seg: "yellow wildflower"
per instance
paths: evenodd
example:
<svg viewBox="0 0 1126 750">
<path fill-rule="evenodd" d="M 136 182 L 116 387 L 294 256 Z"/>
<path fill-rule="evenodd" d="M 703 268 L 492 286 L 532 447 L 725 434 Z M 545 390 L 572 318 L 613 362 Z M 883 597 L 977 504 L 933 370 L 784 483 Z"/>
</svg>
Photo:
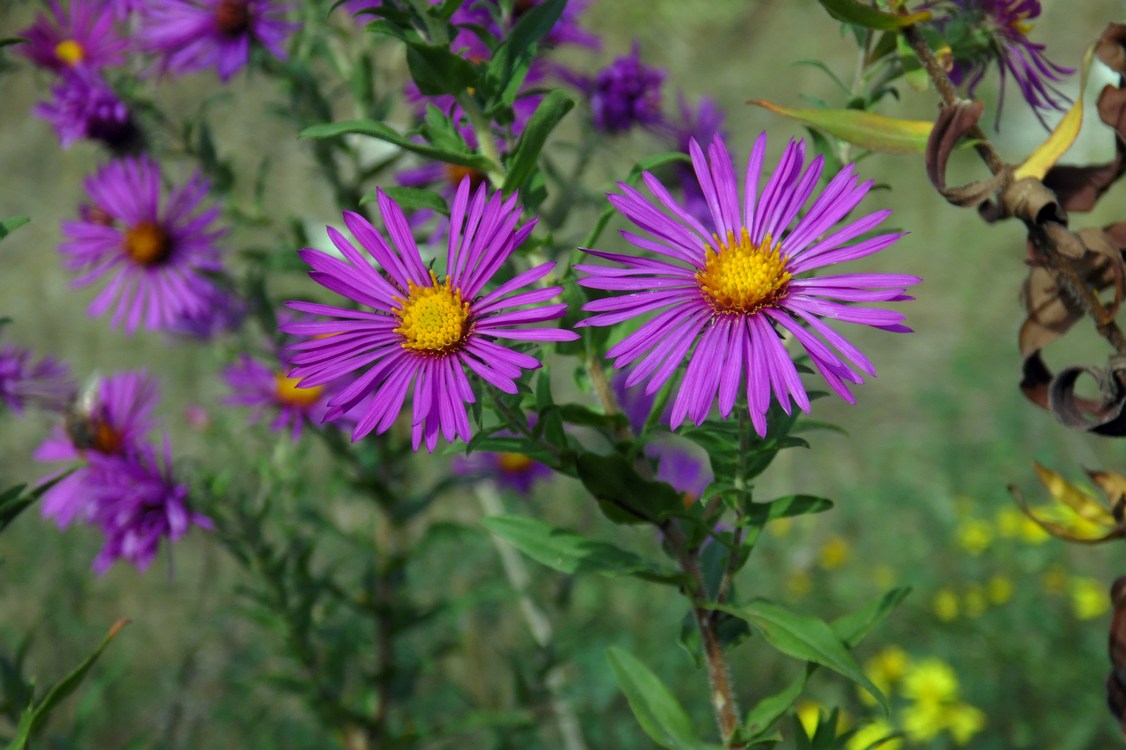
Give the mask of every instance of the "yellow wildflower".
<svg viewBox="0 0 1126 750">
<path fill-rule="evenodd" d="M 890 565 L 878 565 L 872 570 L 870 579 L 875 586 L 882 589 L 887 589 L 895 585 L 897 581 L 897 573 Z"/>
<path fill-rule="evenodd" d="M 779 538 L 786 536 L 792 530 L 794 522 L 792 517 L 784 517 L 772 521 L 766 526 L 767 531 Z"/>
<path fill-rule="evenodd" d="M 914 742 L 927 743 L 939 735 L 946 727 L 945 707 L 941 704 L 928 702 L 916 702 L 901 711 L 900 716 L 904 731 L 908 738 Z"/>
<path fill-rule="evenodd" d="M 994 605 L 1001 605 L 1008 602 L 1012 597 L 1014 590 L 1014 586 L 1012 580 L 1004 575 L 998 574 L 991 577 L 986 585 L 986 591 L 989 601 Z"/>
<path fill-rule="evenodd" d="M 988 548 L 994 538 L 994 531 L 992 525 L 986 520 L 974 518 L 969 518 L 961 523 L 956 531 L 956 535 L 958 542 L 970 555 L 975 556 L 979 555 Z"/>
<path fill-rule="evenodd" d="M 1066 570 L 1061 566 L 1057 565 L 1053 565 L 1046 570 L 1042 577 L 1042 582 L 1045 592 L 1052 595 L 1056 595 L 1064 593 L 1068 585 L 1068 578 Z"/>
<path fill-rule="evenodd" d="M 987 600 L 983 587 L 977 584 L 971 584 L 967 589 L 963 598 L 963 602 L 967 616 L 971 618 L 975 618 L 981 616 L 987 608 Z"/>
<path fill-rule="evenodd" d="M 938 704 L 956 700 L 958 696 L 959 684 L 956 674 L 950 665 L 936 658 L 930 658 L 911 665 L 904 676 L 902 686 L 903 695 L 917 703 Z"/>
<path fill-rule="evenodd" d="M 1092 481 L 1102 489 L 1106 500 L 1096 500 L 1093 492 L 1070 483 L 1060 475 L 1034 462 L 1034 469 L 1041 482 L 1056 501 L 1056 505 L 1037 508 L 1034 513 L 1016 488 L 1011 489 L 1020 508 L 1046 531 L 1056 537 L 1071 541 L 1090 542 L 1102 542 L 1126 536 L 1126 524 L 1122 523 L 1123 512 L 1126 507 L 1126 477 L 1112 472 L 1087 472 Z"/>
<path fill-rule="evenodd" d="M 1090 578 L 1072 577 L 1069 587 L 1073 614 L 1080 619 L 1092 619 L 1100 616 L 1110 609 L 1110 600 L 1105 587 L 1098 581 Z"/>
<path fill-rule="evenodd" d="M 819 553 L 819 566 L 826 570 L 832 570 L 841 566 L 849 558 L 850 550 L 847 541 L 842 537 L 835 535 L 826 540 L 821 547 Z"/>
<path fill-rule="evenodd" d="M 874 744 L 896 733 L 894 727 L 884 719 L 877 719 L 858 730 L 849 740 L 846 746 L 846 750 L 868 750 Z M 890 740 L 879 745 L 879 750 L 901 750 L 903 743 L 899 738 Z"/>
<path fill-rule="evenodd" d="M 1027 544 L 1040 544 L 1051 538 L 1037 523 L 1017 509 L 1011 506 L 1007 506 L 997 511 L 994 521 L 998 535 L 1003 538 L 1015 538 Z"/>
<path fill-rule="evenodd" d="M 807 571 L 797 570 L 790 574 L 786 579 L 786 587 L 788 592 L 794 597 L 800 597 L 808 593 L 812 587 L 812 579 Z"/>
<path fill-rule="evenodd" d="M 947 728 L 956 744 L 961 745 L 967 744 L 971 738 L 982 730 L 986 723 L 986 716 L 981 710 L 964 703 L 958 703 L 947 708 L 946 715 Z"/>
<path fill-rule="evenodd" d="M 959 606 L 957 594 L 952 590 L 948 588 L 942 588 L 935 595 L 932 601 L 932 606 L 937 617 L 944 622 L 949 622 L 957 618 L 959 613 Z"/>
</svg>

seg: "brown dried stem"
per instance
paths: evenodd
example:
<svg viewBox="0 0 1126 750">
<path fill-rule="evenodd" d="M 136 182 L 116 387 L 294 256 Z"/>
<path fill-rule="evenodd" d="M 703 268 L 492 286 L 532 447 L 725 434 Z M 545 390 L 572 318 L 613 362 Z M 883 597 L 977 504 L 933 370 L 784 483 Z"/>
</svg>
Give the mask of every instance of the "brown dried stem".
<svg viewBox="0 0 1126 750">
<path fill-rule="evenodd" d="M 1088 286 L 1073 267 L 1060 253 L 1058 244 L 1051 234 L 1063 233 L 1082 248 L 1082 241 L 1063 225 L 1058 223 L 1055 232 L 1049 231 L 1044 223 L 1036 221 L 1036 217 L 1020 216 L 1028 228 L 1030 240 L 1056 272 L 1061 287 L 1093 320 L 1100 335 L 1106 339 L 1119 354 L 1126 354 L 1126 337 L 1097 295 L 1097 291 Z M 945 71 L 922 36 L 915 27 L 907 27 L 903 32 L 946 105 L 955 106 L 960 99 Z M 1004 162 L 982 129 L 976 125 L 966 134 L 975 141 L 974 148 L 995 176 L 1006 170 Z"/>
</svg>

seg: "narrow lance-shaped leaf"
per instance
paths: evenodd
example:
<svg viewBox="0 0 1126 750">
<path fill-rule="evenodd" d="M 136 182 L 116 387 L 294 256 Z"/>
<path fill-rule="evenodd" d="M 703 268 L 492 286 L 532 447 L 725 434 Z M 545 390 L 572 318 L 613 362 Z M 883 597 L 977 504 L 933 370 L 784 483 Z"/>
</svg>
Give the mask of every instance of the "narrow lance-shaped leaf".
<svg viewBox="0 0 1126 750">
<path fill-rule="evenodd" d="M 520 188 L 532 173 L 548 136 L 560 121 L 574 106 L 574 100 L 559 88 L 550 92 L 539 105 L 529 120 L 524 132 L 512 155 L 503 188 L 506 194 Z"/>
<path fill-rule="evenodd" d="M 1083 97 L 1094 56 L 1095 47 L 1091 45 L 1085 52 L 1081 66 L 1079 88 L 1075 101 L 1046 140 L 1020 165 L 1013 171 L 1013 179 L 1033 178 L 1041 180 L 1076 140 L 1082 125 L 1083 113 Z"/>
<path fill-rule="evenodd" d="M 417 188 L 398 186 L 392 186 L 381 189 L 406 212 L 421 209 L 427 209 L 449 216 L 449 206 L 443 197 L 433 191 Z M 360 203 L 365 204 L 377 200 L 376 193 L 372 192 L 363 196 Z"/>
<path fill-rule="evenodd" d="M 902 15 L 883 12 L 857 0 L 818 0 L 830 15 L 840 21 L 875 30 L 891 31 L 898 30 L 929 20 L 932 16 L 931 11 L 922 11 Z"/>
<path fill-rule="evenodd" d="M 660 746 L 672 750 L 719 750 L 716 746 L 707 744 L 697 737 L 689 717 L 675 697 L 657 676 L 635 657 L 623 650 L 611 646 L 607 651 L 607 658 L 636 718 L 648 736 Z"/>
<path fill-rule="evenodd" d="M 30 221 L 29 217 L 23 216 L 15 216 L 0 220 L 0 239 L 4 238 L 18 228 L 26 224 Z"/>
<path fill-rule="evenodd" d="M 606 576 L 632 576 L 653 581 L 676 583 L 680 578 L 675 571 L 664 569 L 612 544 L 588 538 L 533 519 L 519 516 L 492 516 L 482 520 L 482 524 L 492 533 L 507 541 L 533 559 L 553 569 L 571 575 L 595 573 Z"/>
<path fill-rule="evenodd" d="M 75 691 L 107 646 L 130 621 L 126 619 L 120 619 L 110 629 L 97 649 L 91 654 L 72 672 L 50 688 L 42 700 L 35 705 L 27 708 L 22 715 L 14 737 L 6 750 L 28 750 L 30 743 L 52 710 L 62 701 Z"/>
<path fill-rule="evenodd" d="M 768 642 L 784 654 L 828 667 L 859 684 L 879 702 L 886 712 L 889 708 L 887 699 L 863 672 L 842 641 L 824 621 L 812 616 L 795 613 L 778 604 L 762 599 L 757 599 L 738 606 L 719 606 L 717 609 L 744 619 L 761 632 Z"/>
<path fill-rule="evenodd" d="M 483 171 L 493 169 L 491 161 L 482 155 L 466 151 L 462 152 L 436 148 L 424 143 L 417 143 L 384 124 L 373 120 L 353 120 L 331 123 L 326 123 L 310 126 L 302 130 L 298 137 L 305 138 L 331 138 L 349 134 L 365 135 L 380 139 L 422 156 Z"/>
<path fill-rule="evenodd" d="M 808 124 L 847 142 L 870 150 L 892 153 L 924 153 L 932 127 L 932 122 L 893 118 L 862 110 L 844 109 L 789 108 L 761 99 L 753 99 L 747 103 L 760 106 L 785 117 Z"/>
</svg>

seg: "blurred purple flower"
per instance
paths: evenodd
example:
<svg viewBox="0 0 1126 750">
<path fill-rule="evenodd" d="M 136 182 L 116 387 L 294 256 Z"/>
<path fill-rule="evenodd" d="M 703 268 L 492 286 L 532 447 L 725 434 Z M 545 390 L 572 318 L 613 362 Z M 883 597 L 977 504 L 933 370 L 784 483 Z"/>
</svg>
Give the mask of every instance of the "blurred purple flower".
<svg viewBox="0 0 1126 750">
<path fill-rule="evenodd" d="M 148 156 L 113 161 L 86 180 L 86 188 L 93 205 L 80 221 L 63 221 L 62 230 L 69 239 L 60 246 L 69 270 L 86 272 L 72 283 L 81 287 L 107 276 L 110 280 L 89 306 L 89 315 L 100 316 L 113 307 L 112 325 L 132 332 L 143 322 L 147 329 L 170 328 L 184 318 L 198 318 L 208 314 L 217 290 L 205 274 L 221 272 L 219 241 L 226 232 L 209 227 L 219 214 L 217 206 L 200 210 L 210 184 L 197 173 L 184 186 L 172 190 L 162 209 L 160 166 Z"/>
<path fill-rule="evenodd" d="M 767 139 L 761 134 L 747 163 L 743 197 L 725 144 L 717 135 L 706 156 L 694 141 L 690 143 L 692 163 L 711 210 L 711 222 L 703 223 L 692 217 L 649 172 L 641 176 L 656 200 L 648 199 L 627 184 L 619 183 L 622 194 L 609 194 L 610 203 L 652 238 L 621 232 L 628 242 L 658 258 L 590 250 L 584 251 L 614 265 L 576 265 L 582 286 L 616 293 L 583 306 L 593 315 L 578 325 L 613 325 L 636 318 L 651 318 L 607 352 L 619 369 L 633 365 L 625 384 L 631 387 L 647 380 L 646 392 L 655 394 L 686 361 L 687 366 L 673 402 L 669 423 L 675 429 L 688 417 L 697 425 L 704 421 L 717 401 L 722 418 L 730 416 L 744 381 L 748 411 L 757 433 L 765 435 L 772 394 L 788 414 L 792 401 L 808 412 L 809 398 L 779 332 L 787 333 L 802 345 L 827 384 L 845 400 L 854 400 L 845 382 L 860 383 L 863 377 L 829 348 L 834 347 L 858 369 L 874 375 L 874 367 L 859 350 L 822 321 L 823 317 L 904 333 L 903 313 L 841 303 L 907 300 L 904 288 L 921 281 L 915 276 L 883 274 L 849 274 L 802 278 L 803 274 L 873 254 L 893 244 L 903 233 L 882 234 L 851 244 L 845 244 L 877 227 L 891 212 L 881 210 L 833 230 L 867 194 L 872 182 L 858 184 L 851 164 L 830 181 L 804 216 L 798 217 L 818 185 L 824 159 L 816 157 L 803 174 L 804 143 L 792 141 L 759 195 Z"/>
<path fill-rule="evenodd" d="M 249 61 L 251 43 L 259 43 L 278 59 L 286 59 L 285 42 L 296 25 L 284 19 L 289 4 L 269 0 L 148 0 L 142 6 L 139 39 L 144 48 L 161 56 L 160 70 L 180 74 L 215 67 L 221 81 L 227 81 Z"/>
<path fill-rule="evenodd" d="M 647 443 L 644 453 L 657 461 L 656 479 L 667 483 L 684 496 L 686 506 L 690 506 L 700 498 L 714 477 L 710 467 L 705 461 L 688 450 L 673 443 L 663 441 Z"/>
<path fill-rule="evenodd" d="M 158 384 L 144 371 L 118 373 L 97 381 L 67 416 L 64 425 L 55 428 L 50 437 L 41 444 L 33 455 L 36 460 L 46 462 L 82 462 L 81 466 L 47 491 L 43 498 L 42 513 L 44 517 L 53 518 L 59 527 L 65 527 L 76 518 L 88 519 L 92 510 L 87 488 L 91 481 L 88 460 L 95 456 L 124 456 L 142 442 L 145 436 L 155 425 L 152 413 L 159 396 Z M 57 471 L 44 480 L 58 476 Z"/>
<path fill-rule="evenodd" d="M 102 142 L 112 151 L 118 154 L 136 150 L 141 146 L 143 136 L 135 124 L 127 107 L 96 70 L 77 68 L 63 74 L 61 82 L 52 88 L 53 101 L 38 103 L 32 111 L 35 115 L 51 123 L 59 137 L 62 148 L 67 149 L 76 141 L 88 139 Z"/>
<path fill-rule="evenodd" d="M 304 387 L 325 385 L 344 376 L 354 381 L 331 399 L 327 419 L 337 419 L 372 395 L 352 434 L 355 441 L 372 431 L 386 432 L 398 417 L 408 396 L 413 393 L 412 440 L 416 451 L 424 439 L 428 451 L 435 449 L 440 433 L 449 441 L 472 437 L 465 404 L 476 401 L 465 367 L 501 391 L 516 393 L 515 380 L 523 370 L 541 367 L 537 359 L 498 343 L 506 340 L 537 342 L 574 340 L 578 335 L 555 327 L 524 327 L 564 316 L 566 304 L 543 304 L 562 292 L 558 286 L 522 291 L 550 273 L 555 263 L 539 264 L 485 294 L 485 286 L 532 231 L 534 221 L 518 227 L 521 210 L 515 194 L 506 199 L 481 187 L 472 194 L 469 179 L 463 180 L 452 204 L 444 280 L 424 265 L 401 208 L 379 189 L 376 195 L 390 244 L 361 215 L 345 211 L 343 220 L 360 245 L 379 265 L 379 271 L 337 229 L 327 228 L 330 239 L 346 260 L 307 248 L 300 255 L 312 268 L 311 278 L 323 287 L 370 309 L 363 310 L 304 302 L 288 302 L 290 309 L 329 318 L 320 322 L 298 322 L 280 326 L 283 332 L 309 338 L 291 347 L 292 377 L 300 379 Z"/>
<path fill-rule="evenodd" d="M 688 155 L 690 149 L 690 144 L 693 139 L 698 143 L 709 143 L 717 136 L 725 139 L 727 135 L 723 127 L 725 116 L 715 100 L 708 97 L 701 97 L 696 108 L 692 109 L 682 92 L 678 97 L 679 118 L 669 124 L 671 137 L 674 142 L 676 150 Z M 710 217 L 710 209 L 692 165 L 684 162 L 677 162 L 676 169 L 683 195 L 683 204 L 688 213 L 701 222 L 706 223 Z"/>
<path fill-rule="evenodd" d="M 291 439 L 296 443 L 307 420 L 319 425 L 324 420 L 330 395 L 325 386 L 300 387 L 296 378 L 287 377 L 285 367 L 280 361 L 276 367 L 271 368 L 243 353 L 237 363 L 226 368 L 223 377 L 233 393 L 222 401 L 227 405 L 253 407 L 249 422 L 256 422 L 268 414 L 274 414 L 269 426 L 272 431 L 289 431 Z"/>
<path fill-rule="evenodd" d="M 537 480 L 550 478 L 553 472 L 549 467 L 522 454 L 510 452 L 482 452 L 455 457 L 451 468 L 455 474 L 485 478 L 494 481 L 499 487 L 513 491 L 522 496 L 528 496 Z"/>
<path fill-rule="evenodd" d="M 183 537 L 192 525 L 212 529 L 212 520 L 189 509 L 187 485 L 177 482 L 172 473 L 171 445 L 165 435 L 161 457 L 153 446 L 146 444 L 122 456 L 92 456 L 89 467 L 90 474 L 86 490 L 93 511 L 89 520 L 100 527 L 107 540 L 92 564 L 97 575 L 104 574 L 117 560 L 122 559 L 143 571 L 151 564 L 163 539 L 175 541 Z"/>
<path fill-rule="evenodd" d="M 65 8 L 59 0 L 50 0 L 48 13 L 38 13 L 32 26 L 19 33 L 28 43 L 17 46 L 17 51 L 35 64 L 57 73 L 81 67 L 95 70 L 123 63 L 128 42 L 115 31 L 113 14 L 106 13 L 103 0 L 71 0 Z"/>
<path fill-rule="evenodd" d="M 63 411 L 76 395 L 76 385 L 66 365 L 47 356 L 33 363 L 31 351 L 17 346 L 5 345 L 0 347 L 0 401 L 17 415 L 22 415 L 25 407 L 30 405 L 53 411 Z"/>
<path fill-rule="evenodd" d="M 625 132 L 636 126 L 659 128 L 665 123 L 661 112 L 661 89 L 666 75 L 664 70 L 641 64 L 639 44 L 635 41 L 630 54 L 616 59 L 592 78 L 564 71 L 561 76 L 581 90 L 589 99 L 595 127 L 600 131 L 613 134 Z"/>
<path fill-rule="evenodd" d="M 180 316 L 170 325 L 169 332 L 175 335 L 206 341 L 238 328 L 247 315 L 247 305 L 245 301 L 232 292 L 221 288 L 215 287 L 203 312 Z"/>
<path fill-rule="evenodd" d="M 1010 74 L 1039 121 L 1046 126 L 1042 113 L 1048 111 L 1064 111 L 1070 99 L 1053 85 L 1076 71 L 1071 68 L 1060 66 L 1047 59 L 1044 53 L 1045 45 L 1032 42 L 1028 37 L 1033 27 L 1032 21 L 1041 15 L 1041 4 L 1036 0 L 949 0 L 947 17 L 939 20 L 940 26 L 952 21 L 983 29 L 989 34 L 988 54 L 967 60 L 954 60 L 949 75 L 955 85 L 965 84 L 967 92 L 971 97 L 993 61 L 998 63 L 1001 81 L 996 120 L 999 123 L 1006 82 Z"/>
</svg>

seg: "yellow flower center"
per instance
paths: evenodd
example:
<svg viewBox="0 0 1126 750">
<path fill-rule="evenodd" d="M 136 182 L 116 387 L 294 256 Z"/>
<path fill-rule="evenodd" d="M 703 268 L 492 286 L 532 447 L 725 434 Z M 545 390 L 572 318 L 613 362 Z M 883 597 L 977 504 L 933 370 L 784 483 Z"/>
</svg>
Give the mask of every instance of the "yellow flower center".
<svg viewBox="0 0 1126 750">
<path fill-rule="evenodd" d="M 281 372 L 276 372 L 275 377 L 275 395 L 278 401 L 291 406 L 301 408 L 306 408 L 314 404 L 321 396 L 324 390 L 324 386 L 300 387 L 298 378 L 289 377 Z"/>
<path fill-rule="evenodd" d="M 518 474 L 523 472 L 530 468 L 533 464 L 533 460 L 522 454 L 509 452 L 502 452 L 497 455 L 498 464 L 500 471 L 506 474 Z"/>
<path fill-rule="evenodd" d="M 124 449 L 124 436 L 104 419 L 87 415 L 68 414 L 65 421 L 65 430 L 73 446 L 81 453 L 90 450 L 106 455 L 119 455 Z"/>
<path fill-rule="evenodd" d="M 172 249 L 172 244 L 169 237 L 159 225 L 150 221 L 144 221 L 125 231 L 123 246 L 124 251 L 136 264 L 144 266 L 153 266 L 159 264 L 167 259 Z"/>
<path fill-rule="evenodd" d="M 1033 23 L 1027 20 L 1029 15 L 1027 12 L 1018 14 L 1016 18 L 1009 23 L 1010 28 L 1011 28 L 1020 35 L 1024 37 L 1028 36 L 1034 27 Z"/>
<path fill-rule="evenodd" d="M 714 235 L 714 246 L 705 247 L 705 267 L 696 273 L 697 282 L 707 301 L 717 314 L 750 314 L 775 302 L 785 294 L 786 285 L 792 276 L 786 269 L 787 257 L 781 254 L 781 244 L 774 244 L 769 234 L 757 245 L 751 242 L 747 229 L 743 228 L 737 240 L 734 232 L 728 232 L 726 240 Z"/>
<path fill-rule="evenodd" d="M 471 187 L 476 188 L 487 180 L 487 175 L 481 171 L 461 165 L 451 164 L 446 164 L 444 167 L 444 172 L 447 182 L 452 186 L 457 187 L 465 177 L 469 177 Z"/>
<path fill-rule="evenodd" d="M 85 57 L 85 51 L 81 44 L 75 40 L 71 39 L 65 39 L 57 44 L 55 48 L 55 54 L 58 59 L 69 66 L 74 66 L 84 61 Z"/>
<path fill-rule="evenodd" d="M 395 331 L 403 336 L 403 348 L 433 356 L 445 356 L 459 349 L 469 332 L 469 303 L 462 300 L 461 291 L 452 287 L 448 278 L 440 285 L 432 269 L 430 275 L 432 285 L 419 287 L 410 281 L 407 298 L 394 298 L 401 308 L 396 312 L 401 324 Z"/>
</svg>

